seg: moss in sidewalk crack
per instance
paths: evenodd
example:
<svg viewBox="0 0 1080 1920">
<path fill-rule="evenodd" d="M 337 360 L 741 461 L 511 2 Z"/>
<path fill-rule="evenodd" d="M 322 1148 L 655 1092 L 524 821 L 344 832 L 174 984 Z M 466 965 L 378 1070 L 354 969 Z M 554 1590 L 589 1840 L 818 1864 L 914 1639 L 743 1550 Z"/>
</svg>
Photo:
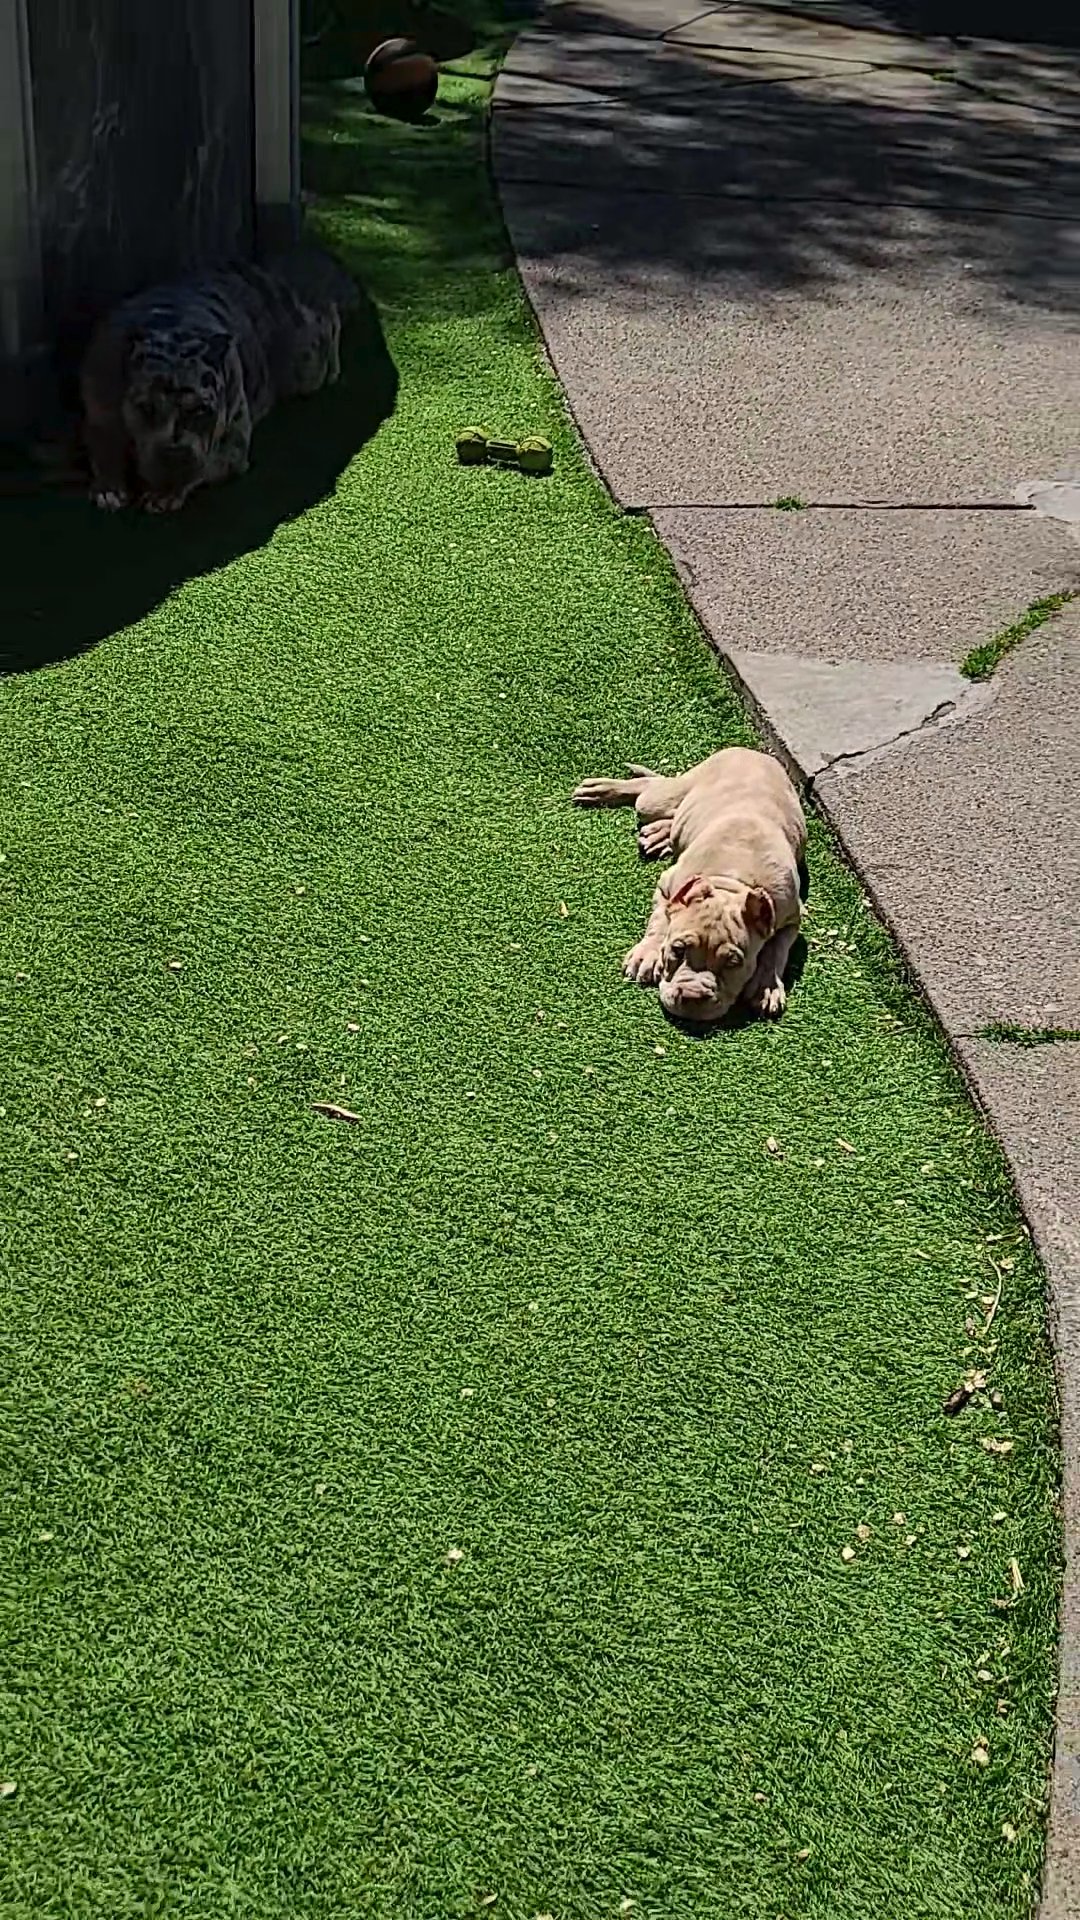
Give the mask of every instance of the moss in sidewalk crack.
<svg viewBox="0 0 1080 1920">
<path fill-rule="evenodd" d="M 971 651 L 962 663 L 960 670 L 965 677 L 974 681 L 984 681 L 992 675 L 1005 657 L 1019 645 L 1021 641 L 1060 611 L 1077 596 L 1080 589 L 1067 589 L 1034 601 L 1017 621 Z"/>
<path fill-rule="evenodd" d="M 979 1037 L 992 1040 L 998 1043 L 1024 1047 L 1032 1047 L 1063 1042 L 1080 1042 L 1080 1028 L 1052 1027 L 1030 1027 L 1008 1022 L 993 1022 L 980 1030 Z"/>
</svg>

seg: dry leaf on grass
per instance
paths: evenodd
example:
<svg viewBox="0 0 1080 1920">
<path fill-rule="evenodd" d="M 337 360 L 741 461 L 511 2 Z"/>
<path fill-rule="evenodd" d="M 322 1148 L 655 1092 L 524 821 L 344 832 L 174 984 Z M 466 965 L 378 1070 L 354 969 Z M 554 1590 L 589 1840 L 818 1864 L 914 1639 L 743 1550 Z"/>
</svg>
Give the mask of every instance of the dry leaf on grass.
<svg viewBox="0 0 1080 1920">
<path fill-rule="evenodd" d="M 312 1105 L 312 1111 L 330 1119 L 353 1123 L 359 1123 L 363 1116 L 351 1110 L 333 1103 L 323 1102 L 317 1102 Z"/>
</svg>

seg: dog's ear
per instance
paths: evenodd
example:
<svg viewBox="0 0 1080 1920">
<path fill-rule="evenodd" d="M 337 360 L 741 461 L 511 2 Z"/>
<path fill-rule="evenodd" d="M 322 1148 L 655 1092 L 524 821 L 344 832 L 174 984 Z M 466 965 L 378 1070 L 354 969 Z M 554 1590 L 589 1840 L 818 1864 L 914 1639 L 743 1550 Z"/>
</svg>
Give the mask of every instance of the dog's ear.
<svg viewBox="0 0 1080 1920">
<path fill-rule="evenodd" d="M 689 905 L 708 897 L 712 891 L 711 885 L 703 875 L 692 875 L 667 897 L 667 905 L 669 914 L 672 908 Z"/>
<path fill-rule="evenodd" d="M 770 896 L 764 889 L 752 888 L 747 895 L 744 912 L 746 922 L 749 928 L 764 940 L 771 936 L 775 927 L 775 909 Z"/>
</svg>

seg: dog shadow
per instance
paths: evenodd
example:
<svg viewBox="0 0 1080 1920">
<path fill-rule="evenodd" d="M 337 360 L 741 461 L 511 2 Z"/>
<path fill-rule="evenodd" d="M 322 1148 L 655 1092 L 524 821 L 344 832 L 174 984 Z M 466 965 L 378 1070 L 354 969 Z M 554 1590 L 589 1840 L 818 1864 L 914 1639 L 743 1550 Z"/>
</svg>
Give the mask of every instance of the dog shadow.
<svg viewBox="0 0 1080 1920">
<path fill-rule="evenodd" d="M 239 556 L 264 546 L 278 528 L 332 493 L 344 469 L 395 410 L 398 378 L 374 304 L 362 293 L 357 309 L 345 318 L 341 381 L 310 398 L 286 403 L 256 429 L 250 473 L 233 482 L 199 491 L 178 515 L 104 514 L 88 502 L 85 475 L 52 490 L 39 482 L 5 497 L 4 619 L 0 631 L 0 676 L 28 672 L 79 656 L 100 641 L 145 617 L 185 581 L 218 570 Z"/>
<path fill-rule="evenodd" d="M 737 1004 L 722 1020 L 707 1024 L 688 1021 L 666 1011 L 664 1016 L 668 1023 L 686 1038 L 700 1042 L 708 1042 L 753 1028 L 775 1024 L 745 1006 Z M 801 933 L 793 944 L 784 976 L 784 984 L 789 996 L 801 980 L 808 959 L 808 945 Z"/>
</svg>

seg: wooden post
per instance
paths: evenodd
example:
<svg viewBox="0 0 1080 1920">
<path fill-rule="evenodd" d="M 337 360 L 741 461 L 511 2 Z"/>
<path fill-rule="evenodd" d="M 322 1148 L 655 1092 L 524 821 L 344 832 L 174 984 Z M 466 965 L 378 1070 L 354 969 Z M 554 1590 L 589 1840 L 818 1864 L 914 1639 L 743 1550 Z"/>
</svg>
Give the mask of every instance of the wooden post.
<svg viewBox="0 0 1080 1920">
<path fill-rule="evenodd" d="M 42 284 L 28 34 L 25 0 L 0 0 L 0 433 L 20 432 L 33 416 L 45 356 L 42 344 Z"/>
<path fill-rule="evenodd" d="M 254 156 L 257 247 L 262 251 L 288 245 L 298 236 L 300 221 L 299 108 L 299 0 L 253 0 L 253 70 Z"/>
</svg>

